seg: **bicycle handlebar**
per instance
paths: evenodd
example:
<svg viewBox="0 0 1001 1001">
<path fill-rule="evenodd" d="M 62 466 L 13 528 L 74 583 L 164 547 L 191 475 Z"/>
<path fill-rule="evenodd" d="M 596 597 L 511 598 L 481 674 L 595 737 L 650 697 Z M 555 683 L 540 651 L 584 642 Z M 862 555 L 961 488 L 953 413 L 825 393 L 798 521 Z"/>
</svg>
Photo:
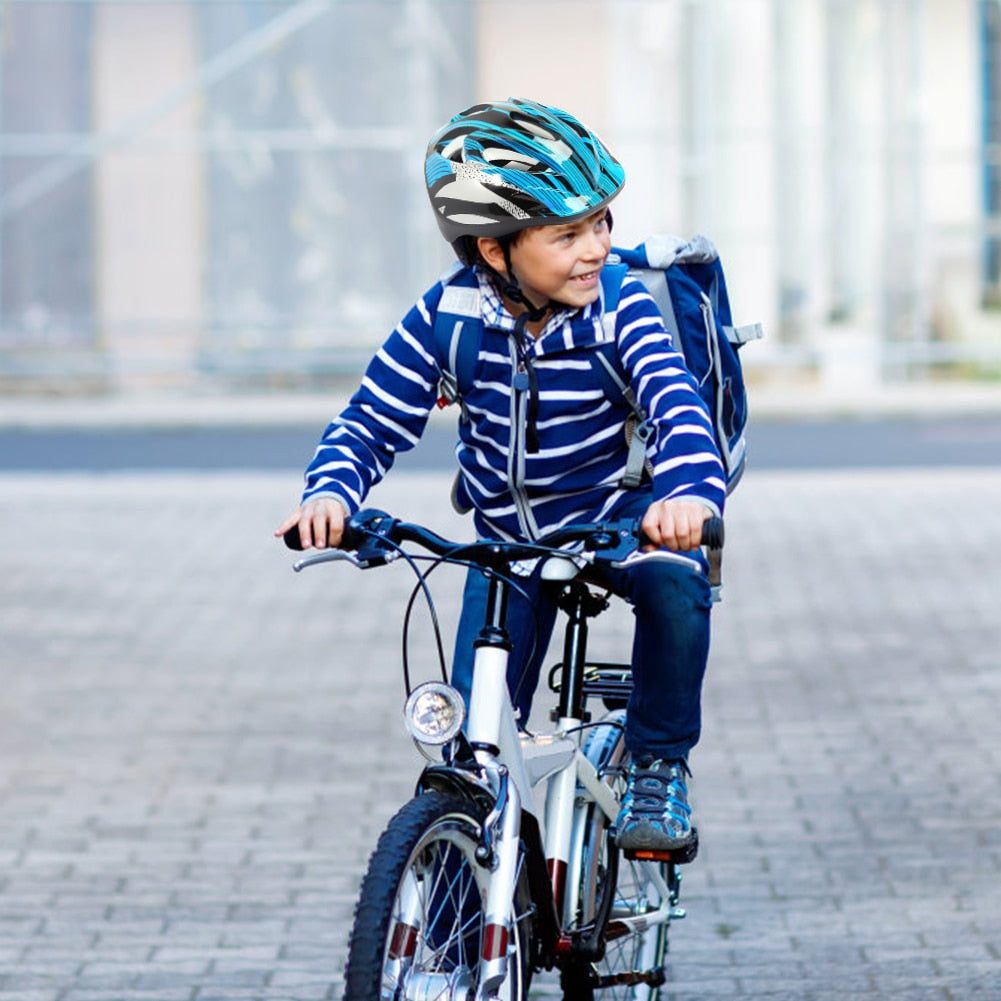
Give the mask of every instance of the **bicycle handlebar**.
<svg viewBox="0 0 1001 1001">
<path fill-rule="evenodd" d="M 645 543 L 639 519 L 598 523 L 578 523 L 554 530 L 534 542 L 513 542 L 501 540 L 482 540 L 472 543 L 449 540 L 418 524 L 405 522 L 375 509 L 365 509 L 350 517 L 345 524 L 340 549 L 331 551 L 323 559 L 345 559 L 351 551 L 357 555 L 351 561 L 360 566 L 374 566 L 387 561 L 403 542 L 411 542 L 421 546 L 433 554 L 454 561 L 468 562 L 496 568 L 516 562 L 555 554 L 572 544 L 583 543 L 587 552 L 602 552 L 607 562 L 624 559 Z M 716 550 L 721 549 L 724 542 L 724 527 L 722 519 L 710 516 L 703 524 L 701 546 Z M 294 526 L 284 534 L 284 542 L 290 549 L 301 551 L 298 527 Z"/>
</svg>

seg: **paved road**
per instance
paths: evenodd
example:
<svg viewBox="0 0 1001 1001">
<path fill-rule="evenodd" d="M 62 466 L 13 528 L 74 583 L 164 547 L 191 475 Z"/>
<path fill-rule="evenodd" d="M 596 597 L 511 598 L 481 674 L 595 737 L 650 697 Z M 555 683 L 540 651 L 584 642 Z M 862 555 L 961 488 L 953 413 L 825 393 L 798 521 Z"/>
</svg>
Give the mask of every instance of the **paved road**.
<svg viewBox="0 0 1001 1001">
<path fill-rule="evenodd" d="M 296 577 L 268 532 L 295 499 L 296 473 L 107 473 L 0 477 L 0 1001 L 303 1001 L 339 997 L 347 925 L 364 860 L 389 813 L 409 792 L 420 763 L 400 730 L 397 617 L 410 589 L 403 566 L 368 574 L 327 566 Z M 703 851 L 685 878 L 688 918 L 673 929 L 670 1001 L 752 998 L 779 1001 L 994 1001 L 1001 983 L 1001 670 L 997 597 L 1001 590 L 1001 471 L 941 467 L 926 471 L 750 472 L 730 505 L 725 601 L 716 612 L 704 740 L 693 759 Z M 457 524 L 441 502 L 448 476 L 415 472 L 390 479 L 373 501 L 451 532 Z M 620 609 L 596 639 L 598 656 L 621 645 L 629 617 Z M 454 580 L 442 574 L 437 590 L 446 629 L 455 621 Z"/>
<path fill-rule="evenodd" d="M 0 428 L 0 471 L 49 470 L 228 469 L 303 469 L 323 428 L 317 425 L 248 427 L 239 426 L 104 428 Z M 759 421 L 749 430 L 749 459 L 756 469 L 1001 465 L 1001 415 L 993 413 L 976 416 Z M 434 421 L 417 449 L 400 458 L 400 468 L 417 471 L 451 467 L 454 430 L 446 418 Z"/>
</svg>

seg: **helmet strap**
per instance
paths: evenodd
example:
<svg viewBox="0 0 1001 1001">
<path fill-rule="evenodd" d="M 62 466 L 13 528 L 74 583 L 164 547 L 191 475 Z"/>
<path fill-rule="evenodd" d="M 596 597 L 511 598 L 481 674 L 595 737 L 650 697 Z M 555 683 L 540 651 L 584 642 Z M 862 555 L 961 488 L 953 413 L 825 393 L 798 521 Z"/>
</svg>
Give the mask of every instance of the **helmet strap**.
<svg viewBox="0 0 1001 1001">
<path fill-rule="evenodd" d="M 501 294 L 513 302 L 525 307 L 525 314 L 527 322 L 536 322 L 542 319 L 550 309 L 554 309 L 559 305 L 552 300 L 547 301 L 543 306 L 537 306 L 527 297 L 519 284 L 511 263 L 511 239 L 499 240 L 503 252 L 506 266 L 506 273 L 502 274 L 487 266 Z"/>
</svg>

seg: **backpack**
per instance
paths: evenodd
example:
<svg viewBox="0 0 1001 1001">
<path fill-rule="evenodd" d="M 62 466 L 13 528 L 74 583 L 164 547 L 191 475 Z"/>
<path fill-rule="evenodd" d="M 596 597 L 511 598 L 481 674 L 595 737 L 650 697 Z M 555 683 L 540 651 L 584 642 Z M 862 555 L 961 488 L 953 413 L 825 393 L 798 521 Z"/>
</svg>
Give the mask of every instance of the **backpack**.
<svg viewBox="0 0 1001 1001">
<path fill-rule="evenodd" d="M 746 393 L 738 351 L 745 342 L 762 337 L 761 324 L 734 327 L 732 321 L 724 275 L 717 251 L 707 238 L 699 236 L 688 242 L 666 236 L 655 236 L 633 249 L 614 248 L 601 274 L 606 340 L 588 355 L 610 399 L 619 401 L 632 412 L 627 424 L 629 453 L 623 487 L 639 487 L 647 467 L 647 444 L 653 431 L 629 384 L 619 359 L 614 334 L 622 282 L 627 273 L 640 279 L 657 303 L 676 348 L 681 351 L 711 417 L 716 441 L 724 464 L 728 493 L 735 487 L 743 472 L 746 456 L 744 433 L 747 419 Z M 442 375 L 439 385 L 439 407 L 458 402 L 467 421 L 462 393 L 472 385 L 482 334 L 478 284 L 473 276 L 471 285 L 451 282 L 458 268 L 443 276 L 445 286 L 434 321 L 434 350 Z"/>
<path fill-rule="evenodd" d="M 708 410 L 726 475 L 728 493 L 733 490 L 742 475 L 746 460 L 747 397 L 739 351 L 743 344 L 763 337 L 762 324 L 733 325 L 723 268 L 716 247 L 703 235 L 686 242 L 671 236 L 655 236 L 633 249 L 614 248 L 602 273 L 606 331 L 613 336 L 621 282 L 627 273 L 641 280 L 660 309 L 666 327 L 697 384 L 699 394 Z"/>
</svg>

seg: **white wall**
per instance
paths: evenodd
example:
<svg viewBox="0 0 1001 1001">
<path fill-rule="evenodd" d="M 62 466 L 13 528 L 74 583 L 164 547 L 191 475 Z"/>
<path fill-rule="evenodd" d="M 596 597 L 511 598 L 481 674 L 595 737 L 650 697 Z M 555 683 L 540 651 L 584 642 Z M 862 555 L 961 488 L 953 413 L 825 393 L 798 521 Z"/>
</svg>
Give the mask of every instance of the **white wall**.
<svg viewBox="0 0 1001 1001">
<path fill-rule="evenodd" d="M 191 141 L 199 126 L 199 103 L 189 98 L 142 129 L 128 127 L 198 70 L 191 7 L 174 3 L 145 5 L 101 4 L 96 9 L 94 100 L 94 127 L 99 137 L 122 136 L 96 159 L 97 277 L 99 324 L 104 349 L 128 378 L 182 372 L 188 368 L 201 331 L 206 244 L 203 229 L 203 180 L 200 158 Z"/>
</svg>

